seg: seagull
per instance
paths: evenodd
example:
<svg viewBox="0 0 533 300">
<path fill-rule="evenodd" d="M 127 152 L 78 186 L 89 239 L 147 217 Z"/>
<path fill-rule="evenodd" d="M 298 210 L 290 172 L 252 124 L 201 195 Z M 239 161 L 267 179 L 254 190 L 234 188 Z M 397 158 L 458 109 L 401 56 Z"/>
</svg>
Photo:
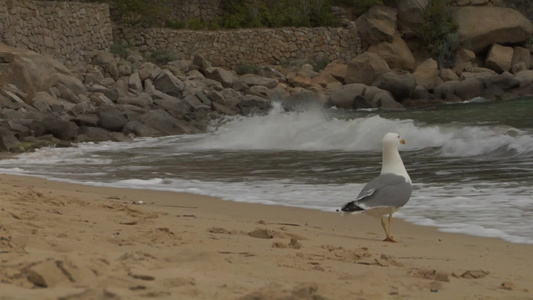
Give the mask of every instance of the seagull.
<svg viewBox="0 0 533 300">
<path fill-rule="evenodd" d="M 366 184 L 355 200 L 347 203 L 342 206 L 341 211 L 347 213 L 351 213 L 363 210 L 365 214 L 380 217 L 382 226 L 386 234 L 384 241 L 392 242 L 396 242 L 391 235 L 391 227 L 392 215 L 402 207 L 409 201 L 412 190 L 412 182 L 406 170 L 398 150 L 398 145 L 407 143 L 396 133 L 388 133 L 383 137 L 382 144 L 382 167 L 380 175 Z M 386 226 L 383 216 L 388 214 L 388 223 Z"/>
</svg>

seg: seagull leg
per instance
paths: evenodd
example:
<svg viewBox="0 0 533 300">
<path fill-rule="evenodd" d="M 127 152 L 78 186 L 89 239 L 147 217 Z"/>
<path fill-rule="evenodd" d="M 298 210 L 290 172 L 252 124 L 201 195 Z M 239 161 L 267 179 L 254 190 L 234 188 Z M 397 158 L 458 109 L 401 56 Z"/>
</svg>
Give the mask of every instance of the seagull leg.
<svg viewBox="0 0 533 300">
<path fill-rule="evenodd" d="M 389 213 L 388 224 L 388 230 L 386 230 L 386 235 L 387 233 L 386 239 L 385 237 L 384 241 L 392 242 L 396 242 L 398 241 L 394 240 L 391 234 L 391 227 L 392 217 L 393 213 L 391 213 L 390 215 Z M 382 225 L 385 229 L 385 224 L 382 218 Z"/>
<path fill-rule="evenodd" d="M 389 234 L 387 228 L 387 227 L 383 218 L 384 217 L 380 217 L 381 223 L 384 230 L 386 234 L 386 237 L 388 237 L 384 240 L 387 240 L 389 236 Z"/>
</svg>

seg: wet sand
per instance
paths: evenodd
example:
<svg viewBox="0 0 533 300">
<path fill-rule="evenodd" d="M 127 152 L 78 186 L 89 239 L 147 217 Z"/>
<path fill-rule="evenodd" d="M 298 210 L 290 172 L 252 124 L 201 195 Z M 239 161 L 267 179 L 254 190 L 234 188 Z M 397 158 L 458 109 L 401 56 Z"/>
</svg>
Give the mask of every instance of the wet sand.
<svg viewBox="0 0 533 300">
<path fill-rule="evenodd" d="M 397 219 L 393 219 L 392 232 L 399 243 L 383 242 L 384 234 L 378 219 L 364 215 L 349 216 L 306 209 L 231 202 L 209 197 L 180 193 L 95 187 L 69 184 L 28 177 L 0 175 L 0 299 L 316 299 L 533 299 L 533 245 L 512 244 L 501 240 L 438 232 L 433 228 L 412 225 Z"/>
</svg>

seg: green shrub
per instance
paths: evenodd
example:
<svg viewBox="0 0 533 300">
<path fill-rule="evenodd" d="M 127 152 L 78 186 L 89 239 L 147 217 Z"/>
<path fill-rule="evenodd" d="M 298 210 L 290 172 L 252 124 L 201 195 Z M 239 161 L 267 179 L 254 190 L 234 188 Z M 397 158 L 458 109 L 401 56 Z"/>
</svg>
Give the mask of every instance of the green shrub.
<svg viewBox="0 0 533 300">
<path fill-rule="evenodd" d="M 174 61 L 178 59 L 178 53 L 173 49 L 159 49 L 152 52 L 151 57 L 151 61 L 157 64 L 166 64 L 172 61 Z"/>
<path fill-rule="evenodd" d="M 241 64 L 236 67 L 236 72 L 238 75 L 249 74 L 257 74 L 258 72 L 258 67 L 254 65 L 250 64 Z"/>
<path fill-rule="evenodd" d="M 131 53 L 132 51 L 131 47 L 127 45 L 128 44 L 124 42 L 120 43 L 114 41 L 110 47 L 110 53 L 117 55 L 118 55 L 123 58 L 127 58 Z"/>
<path fill-rule="evenodd" d="M 329 60 L 325 59 L 320 59 L 322 60 L 314 61 L 313 61 L 309 63 L 313 66 L 313 70 L 316 72 L 319 72 L 323 70 L 329 63 Z"/>
<path fill-rule="evenodd" d="M 187 28 L 191 30 L 201 30 L 205 28 L 206 26 L 205 22 L 202 19 L 198 18 L 191 18 L 193 19 L 189 19 L 187 23 Z"/>
<path fill-rule="evenodd" d="M 457 33 L 458 25 L 451 16 L 447 7 L 449 0 L 431 0 L 425 12 L 423 24 L 419 28 L 417 34 L 431 55 L 436 59 L 439 64 L 439 67 L 448 67 L 453 66 L 454 62 L 455 52 L 459 46 L 459 41 Z"/>
<path fill-rule="evenodd" d="M 169 28 L 176 29 L 182 29 L 186 28 L 186 23 L 180 20 L 166 20 L 165 22 L 165 26 Z"/>
</svg>

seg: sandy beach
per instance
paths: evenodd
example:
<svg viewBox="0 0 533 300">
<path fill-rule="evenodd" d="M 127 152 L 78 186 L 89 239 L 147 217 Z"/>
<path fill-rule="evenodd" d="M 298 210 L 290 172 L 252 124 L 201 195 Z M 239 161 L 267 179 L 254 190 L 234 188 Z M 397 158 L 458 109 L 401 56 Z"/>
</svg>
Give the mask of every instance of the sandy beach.
<svg viewBox="0 0 533 300">
<path fill-rule="evenodd" d="M 0 299 L 415 299 L 533 299 L 533 246 L 508 243 L 502 240 L 443 233 L 429 227 L 415 226 L 397 219 L 393 220 L 393 235 L 400 243 L 383 242 L 384 234 L 378 219 L 367 216 L 349 216 L 306 209 L 238 203 L 202 196 L 180 193 L 95 187 L 69 184 L 28 177 L 0 175 Z"/>
</svg>

